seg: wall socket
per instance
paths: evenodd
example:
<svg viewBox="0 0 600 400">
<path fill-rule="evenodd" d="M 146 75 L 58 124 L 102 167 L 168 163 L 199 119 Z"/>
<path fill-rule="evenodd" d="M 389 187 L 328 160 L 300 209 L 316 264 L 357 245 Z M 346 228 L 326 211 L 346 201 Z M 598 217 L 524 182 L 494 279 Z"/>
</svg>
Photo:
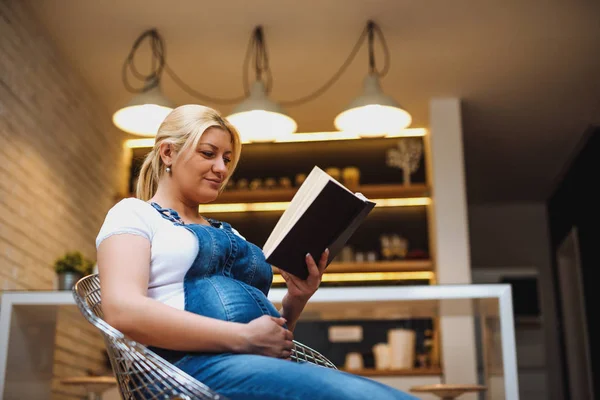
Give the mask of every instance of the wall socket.
<svg viewBox="0 0 600 400">
<path fill-rule="evenodd" d="M 328 337 L 329 341 L 333 343 L 340 342 L 361 342 L 363 339 L 363 330 L 362 326 L 330 326 L 328 329 Z"/>
</svg>

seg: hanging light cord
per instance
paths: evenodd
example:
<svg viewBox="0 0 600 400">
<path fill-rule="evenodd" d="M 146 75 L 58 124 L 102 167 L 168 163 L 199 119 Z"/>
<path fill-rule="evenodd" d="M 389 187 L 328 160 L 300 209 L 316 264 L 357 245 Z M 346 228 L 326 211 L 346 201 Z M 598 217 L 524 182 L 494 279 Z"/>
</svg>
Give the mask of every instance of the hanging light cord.
<svg viewBox="0 0 600 400">
<path fill-rule="evenodd" d="M 122 78 L 125 88 L 132 93 L 138 93 L 146 91 L 159 84 L 162 76 L 163 71 L 167 73 L 179 87 L 189 94 L 202 100 L 219 104 L 230 104 L 239 102 L 248 96 L 248 90 L 246 90 L 244 95 L 233 98 L 225 99 L 206 95 L 195 90 L 185 83 L 169 66 L 166 61 L 166 57 L 164 40 L 155 29 L 150 29 L 141 34 L 134 43 L 123 65 L 122 72 Z M 146 40 L 150 40 L 151 60 L 151 70 L 148 74 L 141 73 L 135 63 L 135 55 L 140 46 Z M 130 75 L 143 82 L 143 86 L 138 88 L 133 86 L 128 79 Z M 250 46 L 244 64 L 246 65 L 249 61 Z"/>
<path fill-rule="evenodd" d="M 237 103 L 247 98 L 250 92 L 249 71 L 251 63 L 254 63 L 255 80 L 263 82 L 267 93 L 271 92 L 273 81 L 263 29 L 260 25 L 255 28 L 248 45 L 243 64 L 243 82 L 244 94 L 233 98 L 220 98 L 211 96 L 198 92 L 185 83 L 167 64 L 164 40 L 155 29 L 147 30 L 136 39 L 123 65 L 122 72 L 122 79 L 124 87 L 132 93 L 138 93 L 146 91 L 159 84 L 164 70 L 179 87 L 190 95 L 205 101 L 217 104 L 232 104 Z M 382 77 L 389 71 L 390 57 L 389 49 L 382 32 L 378 25 L 372 21 L 368 21 L 358 40 L 347 58 L 335 74 L 320 87 L 311 93 L 302 97 L 292 100 L 278 102 L 285 106 L 297 106 L 313 100 L 323 94 L 338 80 L 355 58 L 363 42 L 367 37 L 369 60 L 369 72 Z M 150 40 L 151 56 L 151 71 L 147 74 L 142 73 L 135 65 L 135 56 L 139 47 L 146 39 Z M 375 36 L 378 36 L 384 52 L 384 64 L 381 70 L 377 70 L 374 47 Z M 129 81 L 129 74 L 144 82 L 143 86 L 139 88 L 134 87 Z"/>
<path fill-rule="evenodd" d="M 368 33 L 368 41 L 369 63 L 369 67 L 370 73 L 373 73 L 380 77 L 384 77 L 388 73 L 390 65 L 390 56 L 389 49 L 385 40 L 383 33 L 378 25 L 376 25 L 373 21 L 369 21 L 366 29 Z M 374 43 L 374 38 L 375 34 L 377 34 L 381 43 L 384 53 L 384 66 L 382 70 L 378 71 L 375 64 Z"/>
<path fill-rule="evenodd" d="M 326 83 L 312 93 L 294 100 L 284 101 L 278 102 L 284 106 L 296 106 L 313 100 L 321 95 L 331 87 L 338 80 L 355 58 L 366 36 L 368 39 L 369 63 L 369 71 L 376 74 L 380 77 L 385 76 L 389 70 L 390 60 L 390 55 L 388 47 L 382 32 L 378 25 L 369 20 L 366 26 L 353 48 L 351 52 L 340 68 L 336 72 Z M 384 65 L 380 72 L 375 66 L 374 43 L 374 37 L 376 33 L 384 50 Z"/>
<path fill-rule="evenodd" d="M 249 94 L 250 86 L 248 77 L 248 73 L 251 55 L 254 55 L 254 61 L 255 77 L 256 81 L 262 81 L 265 86 L 266 92 L 269 93 L 272 87 L 272 75 L 269 64 L 268 52 L 267 50 L 262 25 L 255 28 L 246 56 L 243 69 L 244 71 L 243 83 L 245 92 Z"/>
<path fill-rule="evenodd" d="M 134 93 L 140 93 L 145 91 L 158 84 L 165 66 L 165 52 L 164 43 L 162 39 L 155 30 L 148 30 L 140 35 L 134 43 L 122 67 L 122 76 L 123 84 L 128 91 Z M 151 71 L 147 74 L 141 73 L 135 64 L 135 54 L 142 43 L 147 37 L 150 41 L 150 45 L 152 53 L 151 64 Z M 130 84 L 128 70 L 136 78 L 142 81 L 144 86 L 137 88 Z"/>
</svg>

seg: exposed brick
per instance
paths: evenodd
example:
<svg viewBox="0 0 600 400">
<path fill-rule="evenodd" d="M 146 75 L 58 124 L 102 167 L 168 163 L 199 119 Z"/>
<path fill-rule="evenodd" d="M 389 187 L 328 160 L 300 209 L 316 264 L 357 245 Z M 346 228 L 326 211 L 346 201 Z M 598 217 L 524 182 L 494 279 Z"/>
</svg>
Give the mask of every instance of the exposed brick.
<svg viewBox="0 0 600 400">
<path fill-rule="evenodd" d="M 0 0 L 0 273 L 0 289 L 53 289 L 55 274 L 52 268 L 53 262 L 66 251 L 78 250 L 95 259 L 95 237 L 109 208 L 114 204 L 115 198 L 126 190 L 128 163 L 123 148 L 124 135 L 112 125 L 109 112 L 101 105 L 87 85 L 65 61 L 49 39 L 43 27 L 33 17 L 27 5 L 16 0 Z M 82 317 L 77 309 L 60 309 L 58 315 L 52 399 L 76 399 L 85 396 L 82 389 L 60 384 L 60 378 L 85 374 L 87 370 L 97 370 L 103 367 L 104 344 L 97 330 Z"/>
</svg>

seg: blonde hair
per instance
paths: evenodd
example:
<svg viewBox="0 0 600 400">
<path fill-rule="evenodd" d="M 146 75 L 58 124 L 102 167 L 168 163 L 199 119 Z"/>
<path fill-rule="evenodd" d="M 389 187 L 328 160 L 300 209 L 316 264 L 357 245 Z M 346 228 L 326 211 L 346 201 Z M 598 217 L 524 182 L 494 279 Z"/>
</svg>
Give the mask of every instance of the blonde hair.
<svg viewBox="0 0 600 400">
<path fill-rule="evenodd" d="M 167 116 L 158 129 L 153 149 L 147 154 L 141 167 L 136 188 L 136 198 L 146 201 L 153 197 L 157 190 L 159 180 L 165 171 L 165 167 L 161 157 L 159 149 L 162 142 L 170 143 L 175 151 L 180 154 L 189 148 L 196 148 L 203 133 L 211 127 L 221 128 L 231 135 L 233 156 L 231 161 L 227 166 L 229 173 L 227 178 L 222 184 L 220 191 L 225 187 L 239 160 L 242 146 L 239 134 L 235 128 L 214 109 L 199 105 L 191 104 L 177 107 Z"/>
</svg>

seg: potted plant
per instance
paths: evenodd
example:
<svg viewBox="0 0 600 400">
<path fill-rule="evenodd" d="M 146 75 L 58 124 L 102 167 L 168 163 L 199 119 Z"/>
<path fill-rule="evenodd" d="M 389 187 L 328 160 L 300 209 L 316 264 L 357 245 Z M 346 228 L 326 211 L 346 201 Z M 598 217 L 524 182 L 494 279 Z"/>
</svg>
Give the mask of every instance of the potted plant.
<svg viewBox="0 0 600 400">
<path fill-rule="evenodd" d="M 68 252 L 63 256 L 56 260 L 54 264 L 54 268 L 58 276 L 58 290 L 71 290 L 74 284 L 83 277 L 92 273 L 94 266 L 94 262 L 82 255 L 82 253 L 78 251 L 71 252 Z"/>
</svg>

